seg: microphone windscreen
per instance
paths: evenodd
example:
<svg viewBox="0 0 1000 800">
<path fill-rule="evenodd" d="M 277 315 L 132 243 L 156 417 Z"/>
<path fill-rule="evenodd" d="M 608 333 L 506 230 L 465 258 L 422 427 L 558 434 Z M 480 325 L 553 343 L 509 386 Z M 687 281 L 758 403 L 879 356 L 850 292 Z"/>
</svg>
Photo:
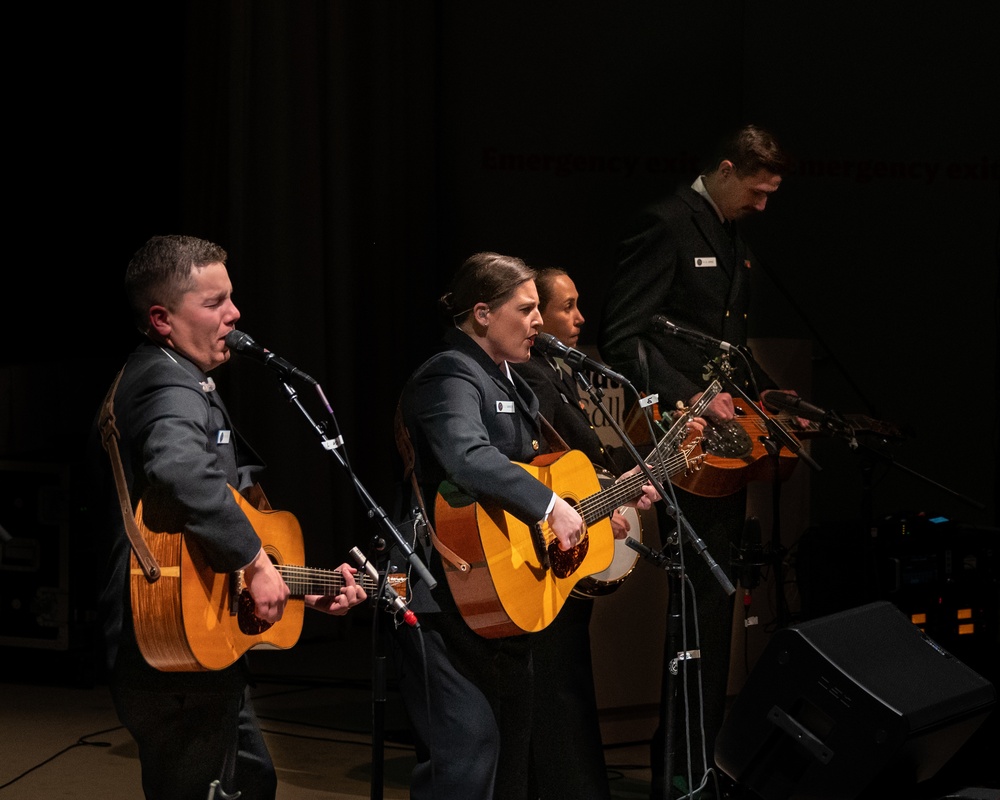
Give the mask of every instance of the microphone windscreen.
<svg viewBox="0 0 1000 800">
<path fill-rule="evenodd" d="M 241 351 L 254 344 L 254 340 L 244 332 L 235 329 L 225 336 L 226 346 L 237 351 Z"/>
<path fill-rule="evenodd" d="M 546 354 L 553 354 L 558 355 L 566 352 L 568 348 L 559 341 L 554 335 L 543 332 L 538 332 L 535 337 L 535 346 L 542 352 Z"/>
</svg>

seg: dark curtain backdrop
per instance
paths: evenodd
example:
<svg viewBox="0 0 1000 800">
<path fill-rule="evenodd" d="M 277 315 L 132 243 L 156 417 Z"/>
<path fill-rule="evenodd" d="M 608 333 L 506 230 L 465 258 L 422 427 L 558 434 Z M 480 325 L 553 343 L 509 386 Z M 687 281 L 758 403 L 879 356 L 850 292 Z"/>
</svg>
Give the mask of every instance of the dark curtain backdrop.
<svg viewBox="0 0 1000 800">
<path fill-rule="evenodd" d="M 754 335 L 811 341 L 812 399 L 818 405 L 892 421 L 911 434 L 892 454 L 905 469 L 878 462 L 870 497 L 875 515 L 926 511 L 984 526 L 996 526 L 998 233 L 1000 218 L 997 9 L 976 4 L 738 2 L 535 3 L 297 2 L 180 2 L 12 11 L 10 32 L 23 46 L 8 55 L 8 262 L 3 292 L 4 351 L 0 359 L 0 460 L 68 462 L 78 472 L 85 430 L 114 373 L 136 341 L 122 306 L 121 277 L 130 255 L 151 235 L 178 231 L 213 239 L 228 249 L 243 331 L 318 378 L 331 403 L 354 475 L 390 514 L 398 476 L 391 421 L 401 384 L 439 337 L 434 301 L 461 260 L 475 250 L 496 250 L 572 271 L 588 320 L 582 344 L 593 346 L 617 240 L 639 204 L 693 178 L 708 143 L 724 129 L 749 120 L 772 128 L 800 161 L 748 236 L 766 266 L 755 279 Z M 217 375 L 238 422 L 270 463 L 266 487 L 273 503 L 300 516 L 315 565 L 334 564 L 376 532 L 348 477 L 263 366 L 237 359 Z M 816 442 L 814 455 L 825 467 L 812 481 L 814 517 L 856 519 L 863 509 L 862 457 L 839 442 Z M 299 395 L 314 416 L 323 416 L 311 390 Z"/>
</svg>

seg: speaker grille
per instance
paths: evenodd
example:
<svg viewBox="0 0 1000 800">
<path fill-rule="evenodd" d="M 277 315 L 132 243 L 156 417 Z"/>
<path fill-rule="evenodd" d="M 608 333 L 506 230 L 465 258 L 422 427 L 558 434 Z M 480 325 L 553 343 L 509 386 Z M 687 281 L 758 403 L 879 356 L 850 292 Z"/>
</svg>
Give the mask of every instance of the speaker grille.
<svg viewBox="0 0 1000 800">
<path fill-rule="evenodd" d="M 920 782 L 934 775 L 985 719 L 996 699 L 995 687 L 923 635 L 893 604 L 882 601 L 775 632 L 730 712 L 716 743 L 716 761 L 726 773 L 767 800 L 786 798 L 853 798 L 877 778 L 897 787 Z"/>
</svg>

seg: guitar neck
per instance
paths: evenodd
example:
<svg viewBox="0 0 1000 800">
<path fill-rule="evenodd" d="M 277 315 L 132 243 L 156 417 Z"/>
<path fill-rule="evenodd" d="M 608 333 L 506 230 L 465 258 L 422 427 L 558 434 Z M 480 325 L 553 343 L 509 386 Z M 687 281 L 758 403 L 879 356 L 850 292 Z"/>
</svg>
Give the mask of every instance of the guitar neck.
<svg viewBox="0 0 1000 800">
<path fill-rule="evenodd" d="M 721 384 L 716 379 L 687 412 L 679 417 L 658 443 L 648 458 L 653 476 L 660 482 L 689 468 L 691 463 L 688 457 L 694 445 L 674 451 L 676 444 L 684 436 L 689 420 L 702 414 L 721 390 Z M 646 476 L 641 472 L 585 500 L 580 504 L 583 509 L 580 513 L 588 524 L 611 514 L 614 509 L 641 496 L 643 486 L 646 482 Z"/>
<path fill-rule="evenodd" d="M 647 481 L 646 475 L 640 472 L 580 501 L 577 509 L 588 525 L 607 517 L 618 507 L 634 500 L 642 495 L 642 487 Z M 686 451 L 671 454 L 664 460 L 661 456 L 659 445 L 649 459 L 653 476 L 660 481 L 688 468 L 689 462 Z"/>
<path fill-rule="evenodd" d="M 797 422 L 797 418 L 787 413 L 783 413 L 770 417 L 775 421 L 787 432 L 800 439 L 830 435 L 838 432 L 865 433 L 872 433 L 888 438 L 902 438 L 901 432 L 893 425 L 861 415 L 845 414 L 838 424 L 826 424 L 814 421 L 808 421 L 805 428 L 800 428 Z"/>
<path fill-rule="evenodd" d="M 688 455 L 692 447 L 671 453 L 676 443 L 684 435 L 688 420 L 702 414 L 722 388 L 717 379 L 704 391 L 699 399 L 687 412 L 677 419 L 659 442 L 648 458 L 653 476 L 660 482 L 690 467 Z M 581 501 L 577 509 L 588 525 L 609 516 L 614 509 L 641 496 L 643 486 L 647 481 L 645 474 L 641 472 Z"/>
<path fill-rule="evenodd" d="M 293 597 L 301 598 L 307 595 L 335 595 L 342 589 L 345 583 L 343 575 L 337 570 L 280 564 L 275 566 L 283 578 Z M 378 581 L 367 574 L 360 573 L 355 576 L 355 580 L 368 594 L 378 590 Z"/>
</svg>

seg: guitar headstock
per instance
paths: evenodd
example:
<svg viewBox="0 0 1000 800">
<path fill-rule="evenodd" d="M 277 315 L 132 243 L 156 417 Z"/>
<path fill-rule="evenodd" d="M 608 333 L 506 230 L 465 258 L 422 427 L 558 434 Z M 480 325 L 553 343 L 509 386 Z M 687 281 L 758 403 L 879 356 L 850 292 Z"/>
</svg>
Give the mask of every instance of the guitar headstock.
<svg viewBox="0 0 1000 800">
<path fill-rule="evenodd" d="M 810 422 L 807 428 L 803 429 L 794 426 L 790 430 L 798 436 L 809 435 L 827 435 L 831 433 L 849 433 L 853 435 L 865 433 L 870 433 L 885 439 L 900 440 L 905 438 L 902 430 L 892 424 L 863 415 L 853 414 L 848 414 L 837 418 L 836 422 L 826 423 Z M 790 421 L 793 418 L 789 415 L 782 415 Z"/>
<path fill-rule="evenodd" d="M 887 439 L 901 440 L 905 438 L 902 430 L 893 424 L 878 420 L 862 415 L 845 415 L 844 420 L 847 425 L 856 433 L 871 433 Z"/>
</svg>

